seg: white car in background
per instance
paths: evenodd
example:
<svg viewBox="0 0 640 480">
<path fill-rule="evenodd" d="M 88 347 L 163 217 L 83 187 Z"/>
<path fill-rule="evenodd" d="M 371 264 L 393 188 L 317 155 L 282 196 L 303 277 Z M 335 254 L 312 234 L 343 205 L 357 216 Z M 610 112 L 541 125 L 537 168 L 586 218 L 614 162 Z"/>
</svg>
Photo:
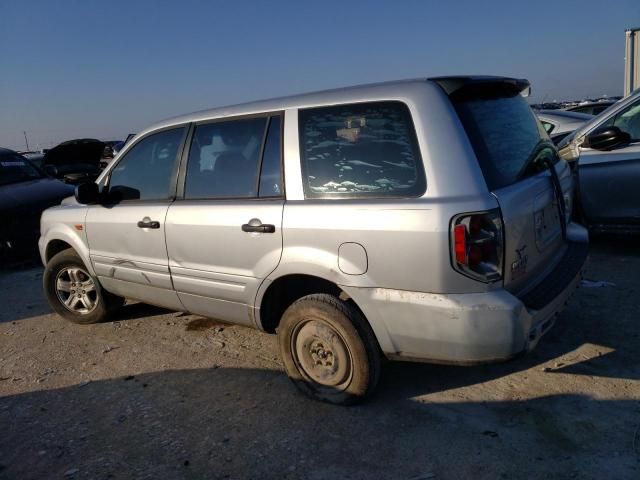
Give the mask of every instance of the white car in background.
<svg viewBox="0 0 640 480">
<path fill-rule="evenodd" d="M 548 110 L 536 110 L 535 112 L 549 136 L 556 145 L 568 135 L 585 124 L 595 117 L 592 115 L 562 110 Z"/>
</svg>

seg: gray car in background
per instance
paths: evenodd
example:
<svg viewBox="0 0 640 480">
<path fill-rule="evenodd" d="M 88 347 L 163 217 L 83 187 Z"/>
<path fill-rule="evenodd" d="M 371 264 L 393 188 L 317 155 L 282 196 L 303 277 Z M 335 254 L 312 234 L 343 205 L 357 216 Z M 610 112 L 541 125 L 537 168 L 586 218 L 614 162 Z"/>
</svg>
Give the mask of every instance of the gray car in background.
<svg viewBox="0 0 640 480">
<path fill-rule="evenodd" d="M 556 145 L 568 135 L 592 119 L 592 115 L 561 110 L 534 110 L 544 128 Z"/>
<path fill-rule="evenodd" d="M 593 230 L 616 231 L 640 231 L 640 89 L 619 101 L 563 140 L 559 145 L 561 155 L 574 166 L 577 176 L 577 189 L 579 204 L 579 213 L 586 224 Z"/>
<path fill-rule="evenodd" d="M 45 265 L 44 290 L 53 310 L 76 324 L 103 321 L 128 298 L 277 333 L 286 373 L 302 391 L 314 398 L 340 404 L 356 402 L 371 393 L 378 381 L 381 358 L 460 364 L 473 364 L 504 360 L 533 348 L 552 325 L 578 282 L 587 251 L 587 231 L 571 222 L 573 177 L 521 94 L 530 86 L 526 80 L 497 77 L 442 77 L 345 88 L 203 111 L 167 120 L 142 131 L 124 148 L 95 182 L 77 187 L 76 201 L 44 212 L 41 222 L 40 252 Z"/>
</svg>

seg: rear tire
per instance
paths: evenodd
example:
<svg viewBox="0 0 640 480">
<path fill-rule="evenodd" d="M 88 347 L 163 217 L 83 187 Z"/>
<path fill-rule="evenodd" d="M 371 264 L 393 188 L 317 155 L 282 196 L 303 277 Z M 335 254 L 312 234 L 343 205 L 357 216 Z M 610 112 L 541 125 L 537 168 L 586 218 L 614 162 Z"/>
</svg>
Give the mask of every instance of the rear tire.
<svg viewBox="0 0 640 480">
<path fill-rule="evenodd" d="M 74 323 L 81 324 L 90 324 L 100 322 L 107 318 L 110 313 L 124 304 L 125 299 L 105 291 L 95 277 L 91 275 L 81 259 L 73 249 L 68 249 L 56 254 L 47 264 L 43 277 L 43 284 L 46 297 L 52 309 L 62 317 Z"/>
<path fill-rule="evenodd" d="M 285 311 L 278 329 L 278 341 L 286 372 L 297 388 L 311 398 L 334 404 L 345 405 L 357 403 L 363 400 L 373 392 L 379 380 L 381 356 L 378 344 L 367 322 L 353 306 L 331 295 L 325 294 L 314 294 L 300 298 Z"/>
</svg>

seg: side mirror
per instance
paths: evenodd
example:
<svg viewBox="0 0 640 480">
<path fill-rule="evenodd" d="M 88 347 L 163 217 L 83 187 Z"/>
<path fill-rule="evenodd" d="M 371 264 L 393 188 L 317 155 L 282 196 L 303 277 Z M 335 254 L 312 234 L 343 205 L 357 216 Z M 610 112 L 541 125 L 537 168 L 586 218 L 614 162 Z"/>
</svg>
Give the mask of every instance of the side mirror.
<svg viewBox="0 0 640 480">
<path fill-rule="evenodd" d="M 46 174 L 52 177 L 57 177 L 58 175 L 58 171 L 56 167 L 48 164 L 44 166 L 44 170 Z"/>
<path fill-rule="evenodd" d="M 630 135 L 627 133 L 614 126 L 601 126 L 589 134 L 586 139 L 586 146 L 593 149 L 606 151 L 624 146 L 630 143 L 631 139 Z"/>
<path fill-rule="evenodd" d="M 93 182 L 89 182 L 87 183 L 82 183 L 76 186 L 75 191 L 75 198 L 78 203 L 83 204 L 95 204 L 99 202 L 100 197 L 99 188 L 97 184 Z"/>
</svg>

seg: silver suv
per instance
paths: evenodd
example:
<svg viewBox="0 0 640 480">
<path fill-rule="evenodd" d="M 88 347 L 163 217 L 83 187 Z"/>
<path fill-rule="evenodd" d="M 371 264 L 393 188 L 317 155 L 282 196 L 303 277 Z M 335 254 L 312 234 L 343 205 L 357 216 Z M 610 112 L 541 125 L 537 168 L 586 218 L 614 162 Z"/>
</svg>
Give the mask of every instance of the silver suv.
<svg viewBox="0 0 640 480">
<path fill-rule="evenodd" d="M 302 95 L 204 111 L 164 121 L 140 133 L 117 156 L 96 181 L 77 187 L 75 199 L 44 212 L 41 222 L 40 252 L 45 265 L 44 288 L 53 310 L 75 323 L 98 323 L 127 298 L 277 333 L 285 370 L 299 388 L 311 397 L 334 403 L 352 403 L 367 396 L 377 385 L 382 357 L 443 363 L 472 364 L 504 360 L 535 346 L 578 283 L 588 247 L 586 230 L 570 222 L 573 185 L 570 171 L 520 93 L 529 88 L 526 80 L 497 77 L 447 77 L 377 84 Z"/>
</svg>

